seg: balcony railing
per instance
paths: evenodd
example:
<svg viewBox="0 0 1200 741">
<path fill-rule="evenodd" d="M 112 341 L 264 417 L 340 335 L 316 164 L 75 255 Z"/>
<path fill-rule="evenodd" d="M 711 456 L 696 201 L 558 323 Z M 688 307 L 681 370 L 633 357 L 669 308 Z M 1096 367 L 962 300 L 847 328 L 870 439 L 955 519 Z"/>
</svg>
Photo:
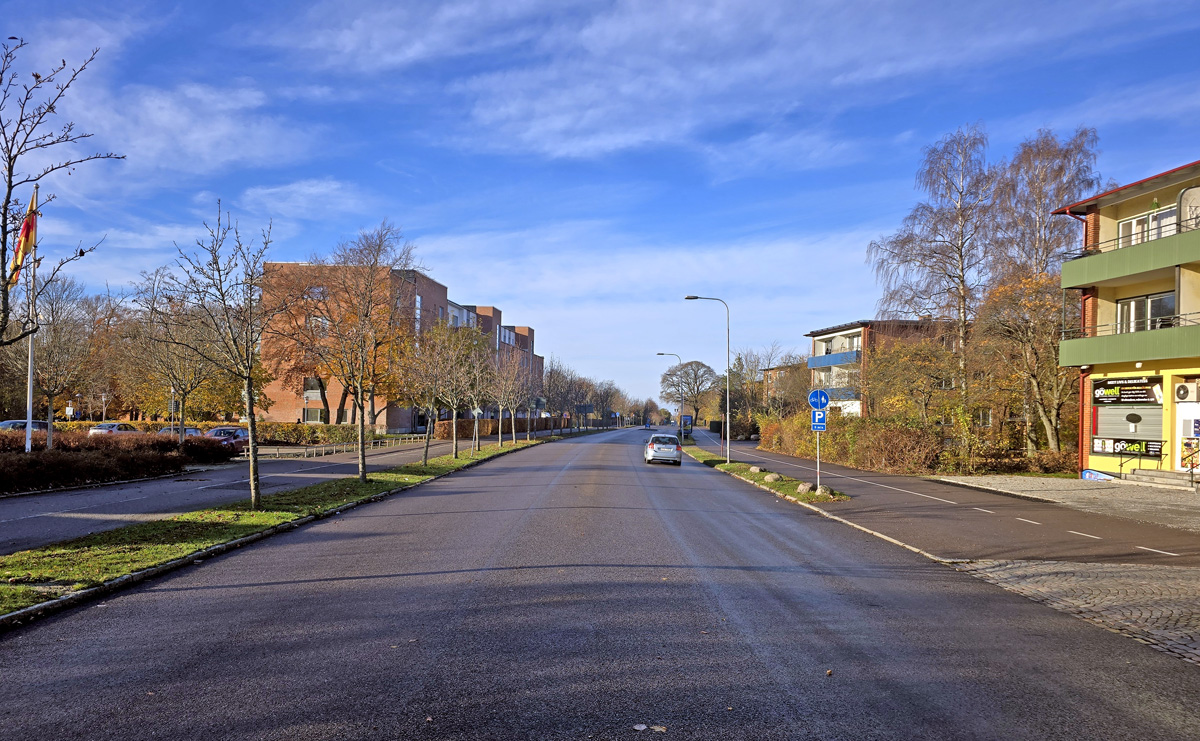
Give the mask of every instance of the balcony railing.
<svg viewBox="0 0 1200 741">
<path fill-rule="evenodd" d="M 1191 218 L 1146 228 L 1138 232 L 1086 245 L 1083 250 L 1068 257 L 1073 260 L 1101 253 L 1145 243 L 1172 236 L 1184 232 L 1200 229 L 1200 217 Z"/>
<path fill-rule="evenodd" d="M 1194 325 L 1200 325 L 1200 311 L 1191 313 L 1157 317 L 1132 321 L 1128 323 L 1116 323 L 1067 328 L 1063 330 L 1061 338 L 1065 340 L 1076 339 L 1088 337 L 1099 337 Z"/>
</svg>

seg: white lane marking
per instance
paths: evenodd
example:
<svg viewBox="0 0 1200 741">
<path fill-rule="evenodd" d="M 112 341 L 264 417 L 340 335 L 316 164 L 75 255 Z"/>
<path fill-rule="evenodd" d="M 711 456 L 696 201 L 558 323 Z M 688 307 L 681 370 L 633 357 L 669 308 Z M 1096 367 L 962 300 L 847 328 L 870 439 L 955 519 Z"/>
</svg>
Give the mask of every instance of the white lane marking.
<svg viewBox="0 0 1200 741">
<path fill-rule="evenodd" d="M 1140 546 L 1135 546 L 1135 547 L 1143 550 L 1162 554 L 1172 556 L 1179 556 L 1180 554 L 1173 553 L 1161 550 Z"/>
<path fill-rule="evenodd" d="M 986 509 L 975 507 L 972 508 L 975 509 L 975 510 L 991 514 L 995 514 L 995 512 Z"/>
<path fill-rule="evenodd" d="M 1067 532 L 1085 537 L 1096 539 L 1102 539 L 1101 537 L 1088 534 L 1076 531 L 1071 531 L 1067 531 Z"/>
<path fill-rule="evenodd" d="M 946 503 L 957 505 L 959 503 L 930 495 L 914 492 L 910 492 L 911 493 L 923 497 Z"/>
<path fill-rule="evenodd" d="M 1023 518 L 1017 517 L 1017 520 L 1032 524 L 1038 525 L 1042 525 L 1042 523 L 1041 523 Z"/>
</svg>

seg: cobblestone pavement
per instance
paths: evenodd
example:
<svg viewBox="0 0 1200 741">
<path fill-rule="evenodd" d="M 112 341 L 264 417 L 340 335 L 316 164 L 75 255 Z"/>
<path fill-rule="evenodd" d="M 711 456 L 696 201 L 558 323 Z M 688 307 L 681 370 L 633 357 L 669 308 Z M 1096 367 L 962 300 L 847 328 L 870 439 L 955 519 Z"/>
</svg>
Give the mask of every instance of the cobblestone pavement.
<svg viewBox="0 0 1200 741">
<path fill-rule="evenodd" d="M 1052 561 L 982 560 L 955 564 L 955 568 L 1079 618 L 1124 635 L 1195 664 L 1200 664 L 1200 567 L 1094 564 Z"/>
<path fill-rule="evenodd" d="M 936 479 L 1001 493 L 1035 497 L 1089 512 L 1200 532 L 1200 495 L 1187 491 L 1133 484 L 1037 476 L 986 475 L 982 476 L 947 476 Z"/>
</svg>

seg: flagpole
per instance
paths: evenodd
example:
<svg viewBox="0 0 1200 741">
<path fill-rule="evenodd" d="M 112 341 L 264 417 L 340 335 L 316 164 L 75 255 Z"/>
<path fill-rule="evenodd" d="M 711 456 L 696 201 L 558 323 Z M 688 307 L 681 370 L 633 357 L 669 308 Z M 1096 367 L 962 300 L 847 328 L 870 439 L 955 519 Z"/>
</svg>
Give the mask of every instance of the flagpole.
<svg viewBox="0 0 1200 741">
<path fill-rule="evenodd" d="M 25 433 L 25 452 L 30 453 L 32 449 L 34 365 L 34 335 L 32 332 L 28 337 L 28 366 L 27 389 L 27 413 Z M 29 322 L 30 327 L 35 327 L 36 317 L 35 301 L 36 297 L 36 270 L 37 262 L 35 237 L 31 256 L 30 273 L 30 291 L 28 296 Z M 37 204 L 38 187 L 35 183 L 33 198 L 33 203 Z"/>
</svg>

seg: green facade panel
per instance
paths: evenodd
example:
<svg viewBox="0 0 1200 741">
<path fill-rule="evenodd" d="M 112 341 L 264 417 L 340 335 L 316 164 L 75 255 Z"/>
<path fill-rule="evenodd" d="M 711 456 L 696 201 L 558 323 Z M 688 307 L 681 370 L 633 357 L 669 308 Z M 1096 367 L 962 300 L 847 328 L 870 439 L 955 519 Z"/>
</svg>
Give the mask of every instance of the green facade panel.
<svg viewBox="0 0 1200 741">
<path fill-rule="evenodd" d="M 1193 230 L 1160 239 L 1065 262 L 1062 266 L 1061 280 L 1063 288 L 1079 288 L 1096 285 L 1105 281 L 1169 267 L 1200 261 L 1200 230 Z"/>
<path fill-rule="evenodd" d="M 1200 325 L 1185 326 L 1105 336 L 1066 340 L 1060 343 L 1060 365 L 1066 367 L 1127 362 L 1165 360 L 1200 357 Z"/>
</svg>

